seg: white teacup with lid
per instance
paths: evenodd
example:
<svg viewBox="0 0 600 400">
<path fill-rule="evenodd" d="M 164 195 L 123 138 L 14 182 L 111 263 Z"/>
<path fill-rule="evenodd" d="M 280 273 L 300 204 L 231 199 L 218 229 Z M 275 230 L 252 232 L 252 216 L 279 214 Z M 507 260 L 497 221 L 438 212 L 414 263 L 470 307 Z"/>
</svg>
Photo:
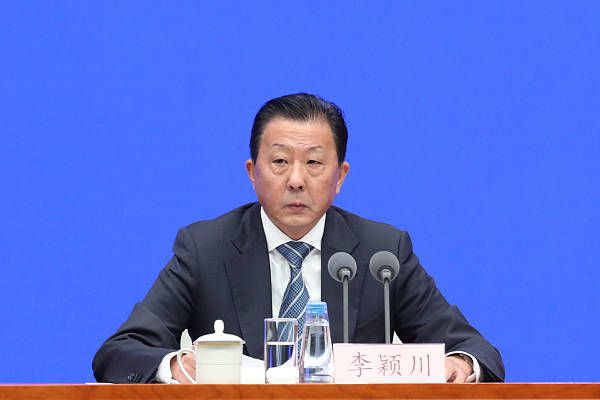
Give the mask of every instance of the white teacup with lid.
<svg viewBox="0 0 600 400">
<path fill-rule="evenodd" d="M 184 375 L 193 383 L 218 384 L 231 384 L 240 383 L 241 379 L 241 369 L 242 349 L 245 342 L 237 336 L 224 333 L 224 324 L 222 320 L 215 320 L 214 325 L 215 333 L 201 336 L 193 342 L 193 349 L 182 349 L 177 352 L 177 362 Z M 186 353 L 194 353 L 196 358 L 196 379 L 193 379 L 184 368 L 182 362 L 182 356 Z"/>
</svg>

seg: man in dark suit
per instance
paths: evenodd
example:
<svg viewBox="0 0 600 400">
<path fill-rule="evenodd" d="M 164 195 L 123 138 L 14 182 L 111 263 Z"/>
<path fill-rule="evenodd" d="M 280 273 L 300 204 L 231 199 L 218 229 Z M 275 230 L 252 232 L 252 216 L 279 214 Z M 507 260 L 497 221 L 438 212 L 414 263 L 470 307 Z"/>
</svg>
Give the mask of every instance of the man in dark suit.
<svg viewBox="0 0 600 400">
<path fill-rule="evenodd" d="M 260 202 L 243 206 L 213 220 L 198 222 L 180 230 L 174 245 L 174 255 L 142 302 L 136 305 L 127 321 L 100 348 L 92 364 L 97 381 L 120 382 L 151 382 L 186 381 L 173 357 L 183 330 L 187 327 L 193 338 L 212 332 L 214 319 L 224 319 L 226 331 L 240 336 L 246 341 L 244 352 L 251 357 L 263 358 L 263 318 L 281 315 L 293 279 L 303 283 L 298 298 L 324 301 L 328 304 L 333 342 L 342 342 L 342 286 L 328 276 L 326 264 L 330 256 L 339 251 L 349 252 L 357 260 L 358 273 L 350 283 L 351 302 L 349 316 L 350 341 L 360 343 L 383 342 L 385 337 L 381 285 L 369 276 L 368 263 L 373 252 L 386 249 L 399 257 L 400 274 L 390 287 L 392 328 L 404 342 L 446 343 L 446 377 L 449 382 L 482 381 L 500 381 L 504 379 L 504 369 L 499 353 L 469 324 L 456 307 L 448 304 L 414 255 L 408 234 L 385 224 L 367 220 L 331 205 L 339 191 L 350 168 L 345 159 L 347 131 L 341 110 L 333 104 L 310 94 L 294 94 L 270 100 L 258 112 L 253 125 L 250 144 L 251 158 L 245 165 Z M 301 268 L 294 269 L 280 248 L 293 242 L 303 242 L 310 250 L 303 257 Z M 184 364 L 193 376 L 195 365 L 194 355 L 185 355 Z"/>
</svg>

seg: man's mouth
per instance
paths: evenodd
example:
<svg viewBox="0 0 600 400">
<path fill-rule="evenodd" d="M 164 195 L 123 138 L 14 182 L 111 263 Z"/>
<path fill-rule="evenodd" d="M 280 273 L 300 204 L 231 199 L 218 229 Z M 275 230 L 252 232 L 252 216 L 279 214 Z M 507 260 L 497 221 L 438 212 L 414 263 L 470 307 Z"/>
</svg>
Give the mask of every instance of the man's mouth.
<svg viewBox="0 0 600 400">
<path fill-rule="evenodd" d="M 287 207 L 293 210 L 301 210 L 307 207 L 306 206 L 306 205 L 300 202 L 292 202 L 287 205 Z"/>
</svg>

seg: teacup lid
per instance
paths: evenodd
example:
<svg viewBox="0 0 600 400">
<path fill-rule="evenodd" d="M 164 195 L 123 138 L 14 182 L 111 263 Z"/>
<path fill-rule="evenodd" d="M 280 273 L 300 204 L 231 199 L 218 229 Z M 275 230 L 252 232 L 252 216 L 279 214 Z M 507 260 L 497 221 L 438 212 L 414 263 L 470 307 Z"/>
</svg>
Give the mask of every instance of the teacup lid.
<svg viewBox="0 0 600 400">
<path fill-rule="evenodd" d="M 243 344 L 246 342 L 239 337 L 235 335 L 229 334 L 224 333 L 224 321 L 217 319 L 214 323 L 214 333 L 204 335 L 195 340 L 193 344 L 204 343 L 239 343 Z"/>
</svg>

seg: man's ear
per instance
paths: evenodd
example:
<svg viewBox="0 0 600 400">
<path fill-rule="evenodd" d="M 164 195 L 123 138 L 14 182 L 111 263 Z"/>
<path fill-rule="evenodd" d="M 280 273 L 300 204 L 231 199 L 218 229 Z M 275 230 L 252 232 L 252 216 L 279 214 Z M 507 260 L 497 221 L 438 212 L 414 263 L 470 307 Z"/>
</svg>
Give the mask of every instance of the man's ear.
<svg viewBox="0 0 600 400">
<path fill-rule="evenodd" d="M 339 194 L 340 191 L 343 183 L 349 171 L 350 166 L 348 162 L 344 161 L 339 167 L 338 178 L 336 186 L 336 194 Z"/>
<path fill-rule="evenodd" d="M 248 159 L 245 164 L 247 173 L 250 180 L 252 184 L 253 188 L 254 188 L 255 173 L 254 164 L 252 160 L 250 159 Z"/>
</svg>

